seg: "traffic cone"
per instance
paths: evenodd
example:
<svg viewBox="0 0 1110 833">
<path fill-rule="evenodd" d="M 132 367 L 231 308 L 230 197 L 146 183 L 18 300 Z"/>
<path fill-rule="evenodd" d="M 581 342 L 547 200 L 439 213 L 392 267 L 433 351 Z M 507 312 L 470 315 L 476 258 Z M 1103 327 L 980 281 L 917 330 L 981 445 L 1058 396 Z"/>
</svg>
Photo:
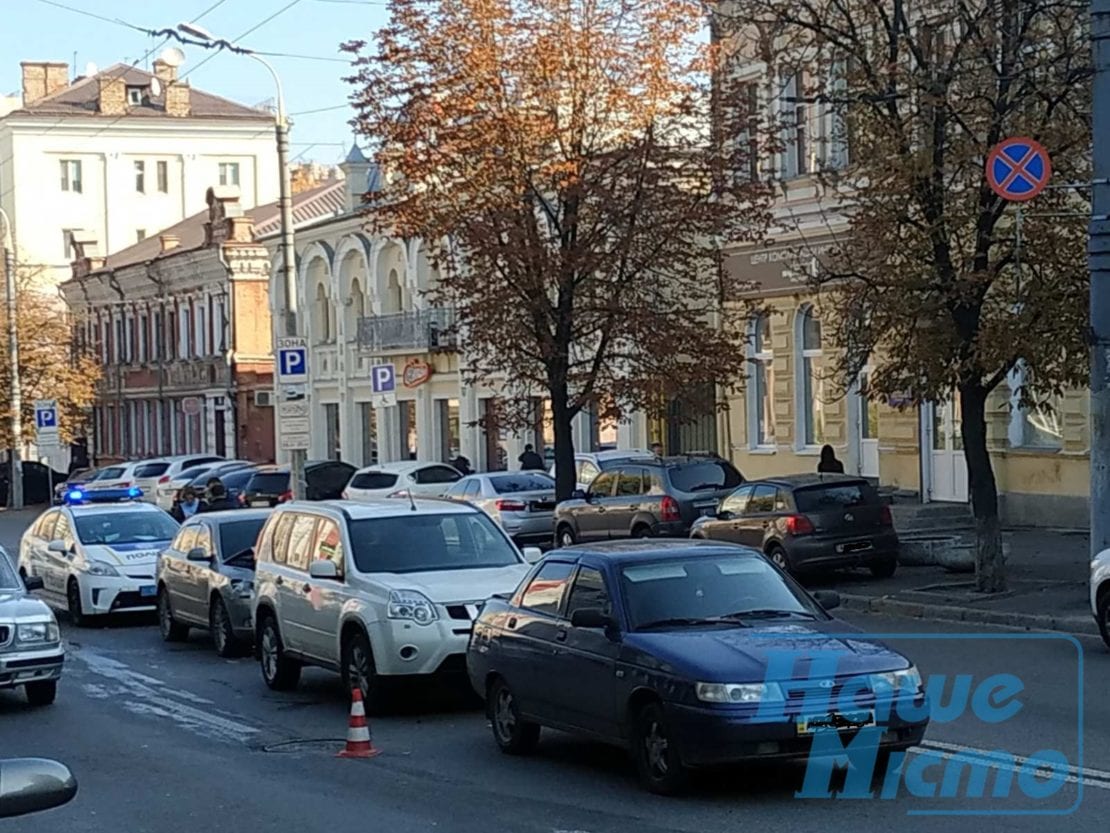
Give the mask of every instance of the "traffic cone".
<svg viewBox="0 0 1110 833">
<path fill-rule="evenodd" d="M 362 698 L 361 690 L 357 687 L 352 690 L 352 700 L 346 744 L 345 748 L 338 753 L 337 757 L 352 758 L 371 758 L 380 754 L 381 750 L 374 748 Z"/>
</svg>

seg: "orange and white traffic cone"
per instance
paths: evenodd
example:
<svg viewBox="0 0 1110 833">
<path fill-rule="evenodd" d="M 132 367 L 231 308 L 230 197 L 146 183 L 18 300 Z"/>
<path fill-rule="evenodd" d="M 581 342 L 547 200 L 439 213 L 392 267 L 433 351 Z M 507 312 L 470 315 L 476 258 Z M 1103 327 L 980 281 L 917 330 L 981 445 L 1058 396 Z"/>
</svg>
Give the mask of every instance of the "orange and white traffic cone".
<svg viewBox="0 0 1110 833">
<path fill-rule="evenodd" d="M 357 687 L 352 690 L 352 700 L 346 744 L 345 748 L 338 753 L 337 757 L 352 758 L 373 758 L 382 752 L 373 746 L 368 722 L 366 716 L 361 690 Z"/>
</svg>

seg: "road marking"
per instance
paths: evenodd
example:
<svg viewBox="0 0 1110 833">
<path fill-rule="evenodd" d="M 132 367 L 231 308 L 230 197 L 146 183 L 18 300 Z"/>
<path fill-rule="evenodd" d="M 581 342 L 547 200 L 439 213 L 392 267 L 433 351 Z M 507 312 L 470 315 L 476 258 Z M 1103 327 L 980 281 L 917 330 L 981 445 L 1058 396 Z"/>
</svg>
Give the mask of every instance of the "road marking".
<svg viewBox="0 0 1110 833">
<path fill-rule="evenodd" d="M 999 760 L 997 750 L 989 750 L 946 742 L 926 740 L 911 750 L 919 754 L 925 754 L 972 763 L 982 763 L 1017 773 L 1024 765 L 1029 764 L 1055 770 L 1056 763 L 1030 757 L 1012 755 L 1013 764 L 1011 765 Z M 1067 773 L 1064 777 L 1064 783 L 1078 783 L 1110 791 L 1110 771 L 1068 765 L 1066 769 Z"/>
<path fill-rule="evenodd" d="M 186 730 L 214 739 L 246 743 L 259 734 L 259 730 L 214 709 L 212 701 L 187 691 L 170 686 L 160 679 L 131 670 L 126 664 L 87 648 L 71 649 L 70 655 L 84 664 L 92 673 L 108 679 L 106 684 L 85 684 L 83 688 L 89 696 L 98 699 L 115 698 L 124 709 L 136 714 L 159 717 L 170 720 Z M 201 710 L 193 703 L 208 707 Z"/>
</svg>

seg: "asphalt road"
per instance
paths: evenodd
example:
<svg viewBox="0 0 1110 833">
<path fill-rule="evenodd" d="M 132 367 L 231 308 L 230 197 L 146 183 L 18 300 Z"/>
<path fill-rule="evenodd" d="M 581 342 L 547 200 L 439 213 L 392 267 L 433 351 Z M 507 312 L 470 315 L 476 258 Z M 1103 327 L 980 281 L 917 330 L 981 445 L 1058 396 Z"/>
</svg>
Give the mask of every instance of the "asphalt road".
<svg viewBox="0 0 1110 833">
<path fill-rule="evenodd" d="M 370 761 L 336 759 L 346 729 L 348 702 L 334 674 L 309 671 L 297 693 L 277 694 L 266 690 L 254 659 L 220 660 L 200 633 L 183 645 L 164 646 L 151 620 L 117 622 L 107 628 L 73 629 L 61 618 L 70 656 L 58 701 L 52 708 L 31 709 L 19 694 L 0 693 L 0 756 L 49 756 L 69 763 L 81 783 L 78 798 L 65 808 L 0 824 L 0 831 L 116 831 L 299 830 L 308 833 L 371 829 L 580 833 L 784 829 L 819 832 L 831 829 L 980 831 L 986 822 L 1008 831 L 1103 830 L 1110 810 L 1110 709 L 1105 692 L 1110 675 L 1110 655 L 1092 640 L 1047 639 L 981 628 L 975 638 L 958 637 L 956 628 L 854 614 L 845 617 L 872 632 L 907 635 L 886 640 L 910 655 L 926 674 L 1017 674 L 1025 684 L 1018 715 L 994 725 L 970 717 L 931 726 L 922 755 L 942 768 L 945 754 L 977 755 L 963 750 L 1000 750 L 1026 756 L 1048 749 L 1060 750 L 1076 765 L 1081 736 L 1085 771 L 1049 800 L 920 799 L 903 793 L 892 800 L 796 799 L 804 777 L 800 767 L 733 768 L 705 774 L 691 794 L 674 800 L 652 796 L 639 789 L 624 753 L 565 735 L 547 732 L 533 758 L 511 758 L 496 751 L 483 715 L 462 686 L 410 687 L 391 713 L 373 719 L 374 742 L 384 753 Z M 1074 816 L 1064 819 L 1026 815 L 989 821 L 977 816 L 921 816 L 908 813 L 943 810 L 1064 810 L 1079 801 Z"/>
</svg>

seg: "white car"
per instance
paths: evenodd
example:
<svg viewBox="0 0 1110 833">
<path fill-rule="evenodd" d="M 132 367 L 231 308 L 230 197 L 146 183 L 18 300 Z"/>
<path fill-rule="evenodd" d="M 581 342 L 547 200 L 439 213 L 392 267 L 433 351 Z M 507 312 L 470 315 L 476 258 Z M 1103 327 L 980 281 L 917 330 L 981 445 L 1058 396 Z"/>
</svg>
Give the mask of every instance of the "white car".
<svg viewBox="0 0 1110 833">
<path fill-rule="evenodd" d="M 587 491 L 590 484 L 597 475 L 608 465 L 616 462 L 655 459 L 656 455 L 650 451 L 639 449 L 613 449 L 599 452 L 584 452 L 575 454 L 576 482 L 575 489 L 583 491 Z M 548 471 L 552 478 L 556 478 L 556 468 L 553 464 Z"/>
<path fill-rule="evenodd" d="M 46 510 L 23 534 L 20 545 L 19 570 L 21 576 L 41 579 L 43 585 L 39 591 L 48 605 L 67 610 L 75 626 L 86 624 L 91 617 L 117 612 L 154 611 L 156 607 L 155 567 L 159 553 L 167 547 L 180 527 L 167 513 L 147 502 L 130 502 L 64 506 Z"/>
<path fill-rule="evenodd" d="M 181 490 L 198 478 L 210 473 L 214 476 L 218 470 L 221 473 L 252 465 L 245 461 L 234 460 L 230 461 L 220 459 L 199 464 L 180 470 L 166 483 L 160 483 L 157 490 L 155 503 L 166 511 L 170 511 L 176 501 Z"/>
<path fill-rule="evenodd" d="M 210 463 L 222 462 L 224 458 L 208 454 L 170 456 L 145 460 L 135 470 L 135 485 L 142 490 L 141 499 L 148 502 L 157 503 L 167 510 L 172 507 L 172 502 L 162 505 L 165 501 L 159 501 L 159 491 L 164 487 L 168 487 L 172 480 L 178 477 L 184 470 Z"/>
<path fill-rule="evenodd" d="M 371 707 L 379 705 L 390 678 L 464 670 L 472 621 L 485 600 L 494 594 L 512 592 L 541 552 L 533 547 L 521 553 L 486 513 L 465 503 L 435 500 L 402 501 L 385 499 L 366 503 L 342 501 L 288 503 L 278 507 L 261 530 L 255 549 L 253 619 L 263 678 L 272 690 L 291 689 L 297 685 L 303 664 L 339 670 L 348 691 L 357 685 Z"/>
<path fill-rule="evenodd" d="M 1104 549 L 1092 560 L 1090 568 L 1090 581 L 1089 586 L 1091 611 L 1095 618 L 1104 642 L 1110 648 L 1110 549 Z"/>
<path fill-rule="evenodd" d="M 456 468 L 443 463 L 412 461 L 402 461 L 369 466 L 358 470 L 353 474 L 343 494 L 344 499 L 358 501 L 410 494 L 414 496 L 438 497 L 443 496 L 449 487 L 463 476 Z"/>
<path fill-rule="evenodd" d="M 101 468 L 94 477 L 89 480 L 81 487 L 81 491 L 95 491 L 121 489 L 126 489 L 134 486 L 135 473 L 144 464 L 141 462 L 125 462 Z"/>
</svg>

